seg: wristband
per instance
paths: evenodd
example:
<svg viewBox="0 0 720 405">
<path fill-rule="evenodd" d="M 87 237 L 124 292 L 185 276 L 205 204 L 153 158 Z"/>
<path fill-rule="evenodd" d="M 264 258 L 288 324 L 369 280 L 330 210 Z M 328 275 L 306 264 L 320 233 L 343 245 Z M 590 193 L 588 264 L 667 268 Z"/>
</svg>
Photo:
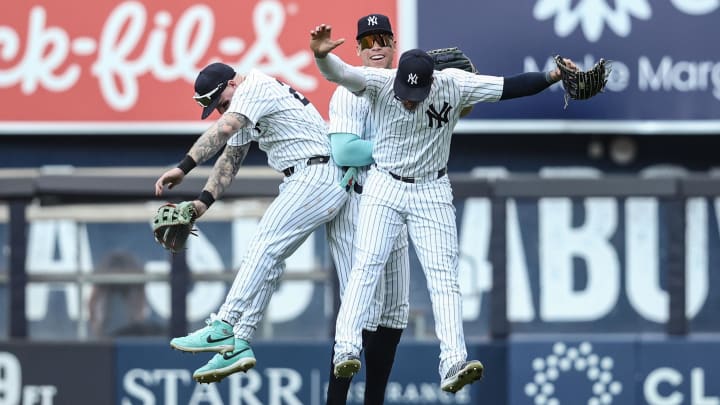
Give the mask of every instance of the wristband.
<svg viewBox="0 0 720 405">
<path fill-rule="evenodd" d="M 545 79 L 549 84 L 553 84 L 559 81 L 560 80 L 553 80 L 552 77 L 552 71 L 547 71 L 545 74 Z"/>
<path fill-rule="evenodd" d="M 215 198 L 213 196 L 209 191 L 205 190 L 203 190 L 200 195 L 199 194 L 198 200 L 204 203 L 208 208 L 215 202 Z"/>
<path fill-rule="evenodd" d="M 191 171 L 191 170 L 197 166 L 197 164 L 194 159 L 190 156 L 186 155 L 183 159 L 178 165 L 177 168 L 179 168 L 185 174 L 186 174 Z"/>
</svg>

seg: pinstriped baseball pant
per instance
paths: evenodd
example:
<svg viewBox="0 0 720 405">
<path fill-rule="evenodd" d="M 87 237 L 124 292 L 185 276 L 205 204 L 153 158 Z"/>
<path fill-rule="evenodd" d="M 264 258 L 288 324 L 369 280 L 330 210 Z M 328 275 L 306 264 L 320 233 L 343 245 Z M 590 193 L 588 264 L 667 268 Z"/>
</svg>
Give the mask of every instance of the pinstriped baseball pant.
<svg viewBox="0 0 720 405">
<path fill-rule="evenodd" d="M 256 232 L 248 248 L 225 301 L 218 312 L 217 317 L 231 323 L 236 337 L 250 341 L 275 290 L 285 269 L 285 261 L 307 238 L 316 228 L 334 218 L 347 200 L 348 194 L 339 184 L 342 174 L 341 170 L 332 162 L 308 166 L 285 178 L 281 184 L 279 194 L 270 205 L 259 222 Z"/>
<path fill-rule="evenodd" d="M 409 313 L 409 270 L 408 241 L 406 228 L 405 225 L 395 241 L 369 309 L 367 319 L 362 329 L 375 331 L 379 325 L 390 328 L 403 329 L 407 328 Z M 342 299 L 352 267 L 352 260 L 357 240 L 357 222 L 361 195 L 351 191 L 351 196 L 338 214 L 327 226 L 327 233 L 329 249 L 333 258 L 339 281 L 340 296 Z M 361 181 L 365 179 L 367 170 L 363 170 L 357 176 Z"/>
<path fill-rule="evenodd" d="M 347 354 L 359 355 L 362 345 L 361 329 L 365 323 L 377 284 L 393 245 L 405 223 L 425 274 L 432 304 L 436 334 L 440 341 L 440 355 L 439 372 L 442 379 L 455 363 L 466 360 L 467 354 L 463 331 L 460 291 L 458 281 L 458 243 L 455 211 L 450 183 L 447 176 L 424 183 L 413 184 L 401 182 L 376 169 L 371 169 L 360 204 L 356 254 L 336 324 L 335 362 Z"/>
</svg>

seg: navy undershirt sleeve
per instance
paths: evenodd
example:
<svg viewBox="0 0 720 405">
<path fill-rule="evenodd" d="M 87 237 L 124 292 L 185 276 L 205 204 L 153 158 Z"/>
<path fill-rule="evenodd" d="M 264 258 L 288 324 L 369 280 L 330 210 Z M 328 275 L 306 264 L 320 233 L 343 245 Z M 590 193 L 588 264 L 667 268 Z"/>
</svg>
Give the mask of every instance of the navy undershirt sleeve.
<svg viewBox="0 0 720 405">
<path fill-rule="evenodd" d="M 500 100 L 504 100 L 537 94 L 551 85 L 546 78 L 546 73 L 540 72 L 528 72 L 509 77 L 504 77 L 503 92 Z"/>
</svg>

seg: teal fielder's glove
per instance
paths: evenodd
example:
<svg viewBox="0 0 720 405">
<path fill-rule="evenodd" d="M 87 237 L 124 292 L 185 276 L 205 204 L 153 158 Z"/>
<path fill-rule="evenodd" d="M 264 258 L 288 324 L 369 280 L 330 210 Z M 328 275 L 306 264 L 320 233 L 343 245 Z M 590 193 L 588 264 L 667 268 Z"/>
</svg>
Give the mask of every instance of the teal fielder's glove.
<svg viewBox="0 0 720 405">
<path fill-rule="evenodd" d="M 194 227 L 194 223 L 197 216 L 193 203 L 190 201 L 185 201 L 178 204 L 167 203 L 159 207 L 153 219 L 152 227 L 155 240 L 159 243 L 166 249 L 174 253 L 184 249 L 188 238 L 190 234 L 196 235 Z"/>
<path fill-rule="evenodd" d="M 355 167 L 349 167 L 346 172 L 345 174 L 340 182 L 340 186 L 346 188 L 348 188 L 352 186 L 355 181 L 355 179 L 357 175 L 357 168 Z"/>
</svg>

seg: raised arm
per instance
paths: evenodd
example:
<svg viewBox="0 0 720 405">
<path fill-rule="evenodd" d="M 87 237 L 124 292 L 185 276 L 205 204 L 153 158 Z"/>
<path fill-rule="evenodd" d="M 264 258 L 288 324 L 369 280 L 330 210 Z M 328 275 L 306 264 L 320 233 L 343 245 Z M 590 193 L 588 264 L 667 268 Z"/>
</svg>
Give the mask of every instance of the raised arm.
<svg viewBox="0 0 720 405">
<path fill-rule="evenodd" d="M 311 31 L 311 36 L 310 47 L 315 56 L 315 62 L 323 76 L 329 81 L 340 84 L 349 90 L 354 93 L 361 93 L 366 87 L 366 79 L 361 69 L 347 64 L 335 55 L 330 53 L 335 48 L 344 43 L 345 39 L 332 40 L 331 35 L 331 27 L 327 25 L 321 24 Z"/>
<path fill-rule="evenodd" d="M 554 70 L 546 72 L 528 72 L 504 78 L 503 92 L 500 100 L 504 100 L 537 94 L 547 88 L 561 79 L 561 74 L 559 68 L 555 68 Z M 564 59 L 567 66 L 573 69 L 577 69 L 577 66 L 569 59 Z"/>
</svg>

